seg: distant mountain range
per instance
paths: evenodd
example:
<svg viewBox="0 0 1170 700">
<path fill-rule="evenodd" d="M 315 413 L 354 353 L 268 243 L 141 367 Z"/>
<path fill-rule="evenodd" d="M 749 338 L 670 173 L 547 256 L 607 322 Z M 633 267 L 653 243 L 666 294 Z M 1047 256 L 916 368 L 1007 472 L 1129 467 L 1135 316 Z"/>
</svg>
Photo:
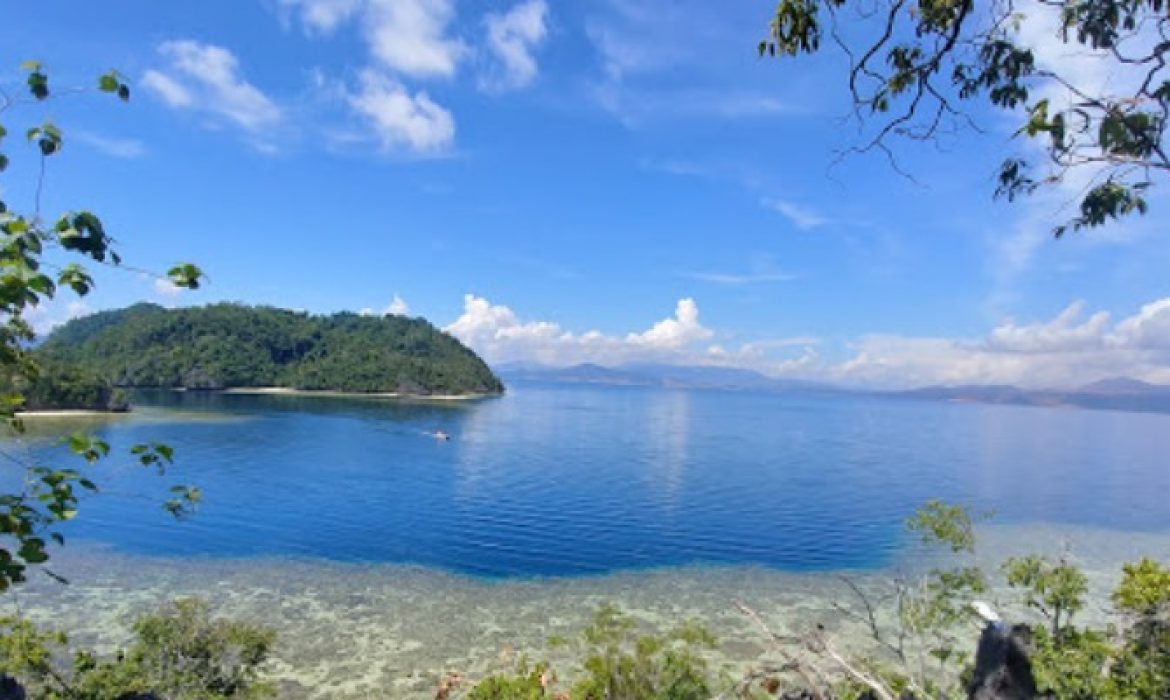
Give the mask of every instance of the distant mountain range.
<svg viewBox="0 0 1170 700">
<path fill-rule="evenodd" d="M 657 364 L 634 364 L 610 367 L 587 363 L 566 367 L 552 367 L 527 363 L 505 363 L 493 368 L 506 381 L 533 381 L 576 384 L 594 384 L 672 388 L 772 391 L 840 391 L 832 385 L 808 381 L 775 379 L 751 370 L 711 366 L 684 366 Z"/>
<path fill-rule="evenodd" d="M 771 378 L 753 370 L 708 366 L 682 366 L 655 364 L 635 364 L 612 367 L 586 363 L 567 367 L 552 367 L 528 363 L 505 363 L 493 368 L 506 381 L 528 381 L 567 384 L 581 384 L 740 391 L 823 393 L 881 396 L 897 399 L 1035 406 L 1064 406 L 1096 409 L 1170 413 L 1170 386 L 1153 384 L 1126 377 L 1106 379 L 1067 390 L 1035 390 L 1006 385 L 934 386 L 902 391 L 880 391 L 853 389 L 820 382 Z"/>
<path fill-rule="evenodd" d="M 987 385 L 944 387 L 931 387 L 892 393 L 898 397 L 961 402 L 1047 406 L 1073 406 L 1085 408 L 1154 412 L 1170 412 L 1170 386 L 1153 384 L 1126 377 L 1117 377 L 1098 381 L 1068 390 L 1030 390 L 1007 385 Z"/>
</svg>

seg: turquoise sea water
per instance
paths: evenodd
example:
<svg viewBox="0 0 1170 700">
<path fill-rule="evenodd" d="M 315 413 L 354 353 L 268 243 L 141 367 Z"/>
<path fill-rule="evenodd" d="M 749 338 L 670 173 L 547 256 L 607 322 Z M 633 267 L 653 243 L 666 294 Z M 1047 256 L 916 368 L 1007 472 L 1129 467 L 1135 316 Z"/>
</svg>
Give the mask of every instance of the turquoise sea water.
<svg viewBox="0 0 1170 700">
<path fill-rule="evenodd" d="M 860 397 L 517 385 L 503 398 L 454 403 L 175 393 L 143 394 L 137 414 L 98 425 L 96 432 L 111 443 L 115 456 L 137 441 L 164 440 L 177 449 L 177 467 L 163 479 L 143 478 L 142 470 L 116 459 L 98 469 L 106 491 L 65 534 L 131 554 L 211 557 L 289 556 L 338 561 L 409 563 L 487 577 L 563 576 L 689 564 L 758 565 L 789 571 L 881 569 L 903 547 L 902 519 L 927 498 L 940 498 L 995 512 L 997 523 L 1051 523 L 1145 532 L 1170 531 L 1170 416 L 1067 409 L 937 403 Z M 152 504 L 172 482 L 197 483 L 206 501 L 195 519 L 175 525 Z M 54 448 L 45 439 L 26 447 L 35 458 Z M 428 436 L 437 429 L 452 435 L 447 443 Z"/>
</svg>

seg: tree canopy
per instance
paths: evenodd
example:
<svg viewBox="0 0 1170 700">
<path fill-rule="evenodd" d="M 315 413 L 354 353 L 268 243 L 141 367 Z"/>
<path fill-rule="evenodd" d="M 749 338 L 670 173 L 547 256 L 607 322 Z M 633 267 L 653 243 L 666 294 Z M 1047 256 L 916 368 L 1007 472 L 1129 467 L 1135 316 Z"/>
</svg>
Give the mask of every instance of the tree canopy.
<svg viewBox="0 0 1170 700">
<path fill-rule="evenodd" d="M 1147 210 L 1147 191 L 1170 166 L 1163 143 L 1170 106 L 1170 75 L 1165 67 L 1170 46 L 1170 21 L 1165 0 L 1036 0 L 1027 4 L 1016 0 L 918 0 L 780 0 L 766 35 L 758 47 L 761 55 L 782 57 L 817 53 L 827 39 L 849 59 L 848 85 L 857 118 L 874 129 L 869 139 L 856 149 L 889 151 L 893 139 L 929 140 L 956 126 L 976 126 L 961 103 L 978 100 L 1011 112 L 1020 120 L 1017 135 L 1033 140 L 1036 147 L 1008 155 L 999 168 L 996 195 L 1011 200 L 1062 183 L 1081 185 L 1077 215 L 1055 226 L 1054 235 L 1098 225 Z M 1085 80 L 1066 58 L 1070 55 L 1098 62 L 1107 82 Z"/>
<path fill-rule="evenodd" d="M 443 394 L 500 393 L 504 387 L 484 362 L 469 349 L 425 320 L 392 315 L 377 317 L 347 313 L 319 316 L 273 308 L 225 304 L 168 310 L 153 304 L 140 304 L 121 310 L 102 312 L 69 322 L 52 333 L 34 355 L 40 360 L 76 367 L 108 379 L 118 386 L 205 389 L 276 386 L 300 389 L 364 392 L 393 392 L 418 395 Z"/>
</svg>

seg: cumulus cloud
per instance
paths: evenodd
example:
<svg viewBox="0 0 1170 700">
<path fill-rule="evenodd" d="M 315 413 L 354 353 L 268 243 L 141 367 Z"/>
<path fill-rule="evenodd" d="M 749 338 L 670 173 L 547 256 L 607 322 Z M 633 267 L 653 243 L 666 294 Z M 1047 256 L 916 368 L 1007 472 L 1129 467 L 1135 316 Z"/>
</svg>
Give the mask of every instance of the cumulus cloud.
<svg viewBox="0 0 1170 700">
<path fill-rule="evenodd" d="M 710 338 L 714 332 L 700 324 L 698 306 L 692 298 L 680 299 L 677 303 L 674 317 L 660 321 L 642 334 L 631 333 L 627 337 L 627 342 L 639 346 L 674 350 L 682 348 L 689 344 Z"/>
<path fill-rule="evenodd" d="M 348 96 L 349 103 L 356 112 L 367 120 L 373 129 L 382 149 L 389 152 L 405 149 L 420 153 L 444 151 L 454 143 L 455 125 L 451 113 L 430 99 L 425 92 L 410 94 L 403 85 L 392 78 L 373 70 L 367 69 L 361 73 L 359 91 Z"/>
<path fill-rule="evenodd" d="M 454 0 L 368 0 L 366 14 L 363 20 L 373 56 L 385 66 L 397 72 L 413 77 L 450 77 L 455 74 L 458 62 L 466 53 L 466 47 L 461 40 L 448 36 L 448 27 L 454 17 Z"/>
<path fill-rule="evenodd" d="M 250 132 L 257 132 L 277 124 L 282 118 L 281 109 L 265 94 L 242 77 L 237 57 L 226 48 L 190 40 L 177 40 L 161 43 L 157 50 L 167 63 L 165 69 L 150 69 L 143 75 L 142 84 L 170 107 L 180 109 L 197 109 L 225 119 Z"/>
<path fill-rule="evenodd" d="M 929 385 L 1010 384 L 1032 388 L 1070 388 L 1109 377 L 1128 376 L 1155 382 L 1170 382 L 1170 297 L 1145 304 L 1137 313 L 1113 324 L 1108 312 L 1099 312 L 1084 318 L 1084 303 L 1073 303 L 1050 321 L 1021 325 L 1009 320 L 993 329 L 986 338 L 972 340 L 876 335 L 863 338 L 857 345 L 856 355 L 846 362 L 825 369 L 826 375 L 847 382 L 896 387 Z"/>
<path fill-rule="evenodd" d="M 455 0 L 280 0 L 281 8 L 296 15 L 309 34 L 330 34 L 347 21 L 356 19 L 361 28 L 371 56 L 381 67 L 398 74 L 414 78 L 449 78 L 455 75 L 459 63 L 468 53 L 467 45 L 450 33 L 450 26 L 455 17 Z"/>
<path fill-rule="evenodd" d="M 712 340 L 721 335 L 701 322 L 697 303 L 688 297 L 678 301 L 673 315 L 642 331 L 616 335 L 593 330 L 580 333 L 569 331 L 553 320 L 522 320 L 511 308 L 468 293 L 461 316 L 445 329 L 495 363 L 522 361 L 561 366 L 590 362 L 614 366 L 640 361 L 749 368 L 772 376 L 825 381 L 856 387 L 901 389 L 935 385 L 1014 385 L 1026 388 L 1072 388 L 1105 378 L 1127 376 L 1157 383 L 1170 383 L 1170 298 L 1156 300 L 1115 323 L 1107 312 L 1086 313 L 1083 302 L 1074 302 L 1051 319 L 1028 323 L 1006 321 L 977 338 L 910 337 L 887 334 L 867 335 L 850 344 L 844 359 L 830 360 L 820 339 L 809 336 L 747 342 L 734 347 Z"/>
<path fill-rule="evenodd" d="M 357 13 L 362 4 L 362 0 L 281 0 L 281 6 L 287 10 L 296 12 L 305 28 L 310 33 L 330 34 L 341 24 Z"/>
<path fill-rule="evenodd" d="M 487 33 L 487 48 L 494 63 L 480 79 L 480 88 L 491 92 L 498 92 L 525 87 L 534 81 L 540 71 L 534 55 L 534 50 L 543 43 L 547 35 L 547 23 L 548 7 L 545 0 L 529 0 L 516 5 L 505 13 L 489 13 L 485 16 L 484 23 Z"/>
<path fill-rule="evenodd" d="M 712 337 L 713 331 L 701 325 L 697 304 L 690 298 L 679 299 L 673 316 L 653 324 L 645 331 L 628 333 L 625 337 L 605 334 L 594 330 L 578 334 L 564 329 L 558 323 L 550 321 L 523 321 L 507 306 L 493 304 L 486 299 L 469 294 L 464 297 L 464 314 L 444 329 L 477 350 L 491 362 L 530 361 L 553 365 L 565 365 L 587 362 L 617 364 L 635 361 L 662 361 L 686 357 L 693 349 L 696 357 L 702 352 L 695 345 Z"/>
<path fill-rule="evenodd" d="M 1024 353 L 1069 352 L 1097 349 L 1103 346 L 1109 321 L 1109 314 L 1105 312 L 1096 313 L 1082 323 L 1078 323 L 1084 309 L 1084 301 L 1077 301 L 1070 305 L 1050 322 L 1020 326 L 1011 321 L 1003 323 L 991 332 L 988 345 L 991 349 Z"/>
</svg>

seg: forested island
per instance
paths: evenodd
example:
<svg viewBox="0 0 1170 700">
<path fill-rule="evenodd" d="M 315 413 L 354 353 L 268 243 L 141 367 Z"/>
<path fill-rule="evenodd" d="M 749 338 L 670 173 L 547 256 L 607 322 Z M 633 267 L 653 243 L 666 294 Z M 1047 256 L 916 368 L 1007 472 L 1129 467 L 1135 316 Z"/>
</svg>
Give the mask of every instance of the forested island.
<svg viewBox="0 0 1170 700">
<path fill-rule="evenodd" d="M 104 311 L 68 322 L 50 334 L 34 355 L 55 372 L 99 378 L 111 388 L 176 388 L 209 390 L 264 387 L 361 393 L 389 393 L 410 396 L 501 394 L 505 387 L 476 353 L 423 319 L 391 315 L 376 317 L 344 312 L 326 316 L 273 308 L 224 303 L 200 307 L 171 309 L 144 302 L 121 310 Z M 28 393 L 29 408 L 35 394 Z"/>
</svg>

